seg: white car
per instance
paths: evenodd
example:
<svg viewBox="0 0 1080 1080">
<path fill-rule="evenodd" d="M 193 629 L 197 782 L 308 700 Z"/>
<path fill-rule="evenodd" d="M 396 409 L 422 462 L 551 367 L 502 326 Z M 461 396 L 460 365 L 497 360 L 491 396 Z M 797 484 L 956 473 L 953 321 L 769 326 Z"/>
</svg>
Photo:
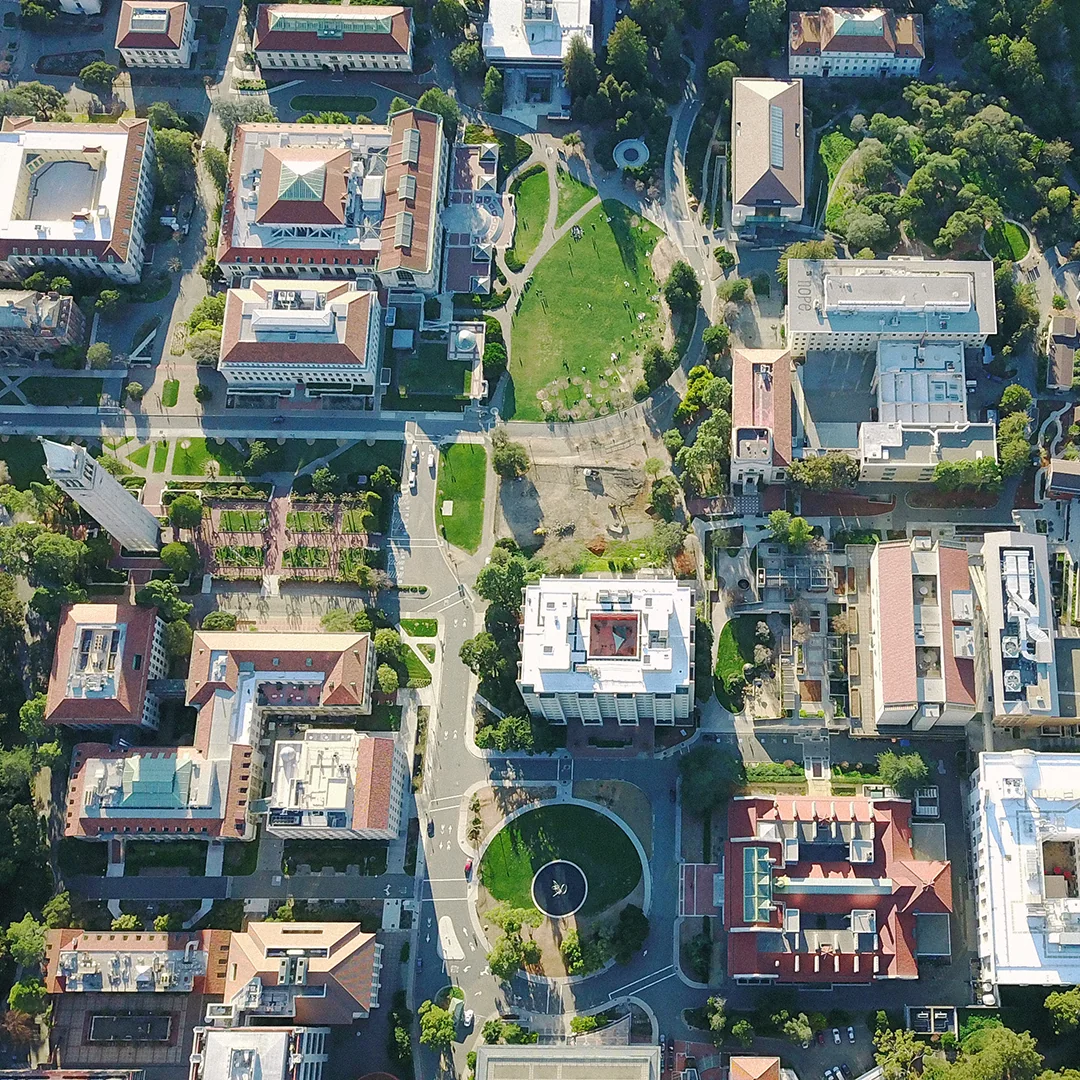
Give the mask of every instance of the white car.
<svg viewBox="0 0 1080 1080">
<path fill-rule="evenodd" d="M 841 1039 L 840 1030 L 837 1028 L 833 1028 L 832 1033 L 834 1044 L 840 1045 Z"/>
<path fill-rule="evenodd" d="M 474 1020 L 474 1012 L 470 1009 L 466 1009 L 463 1014 L 462 1018 L 464 1026 L 470 1028 L 473 1026 Z"/>
<path fill-rule="evenodd" d="M 427 466 L 430 473 L 434 474 L 435 466 L 435 456 L 433 452 L 429 452 L 427 460 Z"/>
<path fill-rule="evenodd" d="M 414 467 L 419 461 L 419 451 L 418 447 L 414 443 L 412 450 L 411 460 Z"/>
<path fill-rule="evenodd" d="M 415 465 L 410 468 L 408 480 L 410 492 L 415 492 L 417 487 L 417 474 Z"/>
<path fill-rule="evenodd" d="M 847 1029 L 847 1039 L 850 1044 L 854 1044 L 856 1040 L 855 1037 L 855 1032 L 853 1027 L 849 1026 Z"/>
</svg>

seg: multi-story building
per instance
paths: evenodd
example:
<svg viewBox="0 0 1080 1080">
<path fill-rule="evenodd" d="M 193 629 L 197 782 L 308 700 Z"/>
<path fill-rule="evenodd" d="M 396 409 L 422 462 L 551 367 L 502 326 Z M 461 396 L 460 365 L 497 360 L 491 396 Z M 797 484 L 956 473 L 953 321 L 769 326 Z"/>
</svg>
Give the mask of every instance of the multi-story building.
<svg viewBox="0 0 1080 1080">
<path fill-rule="evenodd" d="M 968 547 L 945 540 L 935 542 L 924 536 L 909 540 L 888 541 L 875 545 L 870 564 L 870 598 L 872 621 L 869 631 L 869 645 L 873 670 L 873 709 L 868 709 L 865 688 L 861 693 L 862 714 L 872 714 L 880 733 L 899 730 L 942 733 L 942 728 L 962 728 L 977 712 L 975 600 L 969 573 Z"/>
<path fill-rule="evenodd" d="M 227 974 L 222 1003 L 207 1006 L 206 1022 L 225 1024 L 279 1021 L 301 1024 L 353 1024 L 379 1006 L 382 945 L 356 922 L 299 923 L 251 922 L 245 932 L 231 934 Z"/>
<path fill-rule="evenodd" d="M 409 7 L 363 5 L 337 6 L 329 4 L 264 4 L 259 6 L 254 35 L 254 51 L 262 68 L 321 69 L 332 71 L 369 71 L 383 73 L 411 72 L 413 64 L 412 41 L 412 13 Z"/>
<path fill-rule="evenodd" d="M 763 227 L 777 228 L 801 221 L 805 207 L 804 182 L 803 90 L 801 79 L 786 81 L 767 79 L 738 78 L 733 81 L 732 100 L 732 226 L 750 236 Z"/>
<path fill-rule="evenodd" d="M 530 714 L 560 725 L 572 719 L 597 726 L 609 720 L 634 727 L 644 720 L 668 727 L 691 717 L 694 703 L 694 596 L 692 588 L 673 579 L 653 578 L 618 579 L 545 577 L 525 588 L 521 637 L 521 658 L 517 683 Z"/>
<path fill-rule="evenodd" d="M 1053 314 L 1049 322 L 1046 345 L 1048 362 L 1046 380 L 1047 388 L 1053 390 L 1070 390 L 1073 384 L 1077 351 L 1080 350 L 1080 338 L 1075 314 Z"/>
<path fill-rule="evenodd" d="M 732 385 L 731 484 L 745 492 L 756 491 L 761 487 L 786 482 L 792 458 L 792 427 L 791 356 L 787 350 L 737 349 L 732 351 Z"/>
<path fill-rule="evenodd" d="M 279 739 L 275 744 L 267 820 L 268 831 L 286 838 L 310 839 L 394 839 L 399 833 L 407 765 L 393 738 L 375 737 L 354 730 L 309 728 L 298 739 Z"/>
<path fill-rule="evenodd" d="M 194 16 L 185 0 L 122 0 L 115 44 L 127 67 L 187 68 L 190 64 L 194 43 Z"/>
<path fill-rule="evenodd" d="M 900 799 L 827 798 L 754 795 L 736 797 L 729 802 L 724 908 L 729 976 L 743 984 L 869 984 L 879 979 L 918 979 L 920 958 L 951 956 L 952 885 L 943 824 L 911 822 L 911 803 Z"/>
<path fill-rule="evenodd" d="M 438 292 L 442 255 L 440 209 L 445 198 L 450 152 L 440 116 L 412 108 L 394 113 L 385 125 L 239 124 L 235 134 L 217 252 L 218 265 L 235 286 L 243 276 L 302 278 L 358 278 L 384 286 Z"/>
<path fill-rule="evenodd" d="M 1077 760 L 1075 754 L 1025 751 L 979 753 L 977 768 L 971 779 L 968 816 L 981 974 L 980 995 L 996 995 L 997 987 L 1009 985 L 1064 986 L 1080 984 L 1080 898 L 1078 868 L 1080 861 L 1080 802 L 1077 797 Z"/>
<path fill-rule="evenodd" d="M 140 727 L 155 730 L 159 721 L 159 701 L 149 684 L 164 677 L 169 666 L 164 646 L 164 625 L 155 608 L 105 603 L 84 603 L 67 606 L 62 610 L 47 695 L 45 724 L 85 729 L 103 730 L 120 727 Z"/>
<path fill-rule="evenodd" d="M 85 322 L 81 311 L 73 297 L 52 292 L 44 293 L 22 290 L 2 290 L 0 294 L 0 346 L 26 350 L 48 350 L 82 343 L 85 331 Z"/>
<path fill-rule="evenodd" d="M 194 1028 L 194 1039 L 188 1080 L 321 1080 L 324 1066 L 329 1059 L 330 1028 L 307 1026 L 265 1026 L 234 1028 L 219 1028 L 199 1026 Z"/>
<path fill-rule="evenodd" d="M 491 292 L 492 262 L 496 247 L 506 248 L 513 240 L 506 227 L 509 197 L 497 192 L 499 149 L 497 143 L 457 144 L 453 149 L 447 204 L 442 216 L 446 245 L 443 287 L 446 292 L 487 294 Z"/>
<path fill-rule="evenodd" d="M 534 128 L 542 117 L 567 117 L 571 103 L 564 77 L 563 61 L 575 36 L 579 36 L 590 49 L 595 48 L 590 0 L 491 0 L 482 32 L 482 48 L 485 61 L 502 72 L 504 79 L 504 113 Z"/>
<path fill-rule="evenodd" d="M 48 477 L 88 514 L 125 549 L 136 552 L 157 552 L 160 540 L 160 525 L 158 519 L 146 509 L 130 491 L 122 485 L 93 458 L 85 447 L 73 444 L 64 445 L 41 438 L 45 458 L 44 471 Z"/>
<path fill-rule="evenodd" d="M 1005 726 L 1041 726 L 1059 715 L 1058 689 L 1054 643 L 1054 616 L 1046 535 L 1021 532 L 992 532 L 983 537 L 981 571 L 975 575 L 984 625 L 979 640 L 987 652 L 992 692 L 991 708 L 996 723 Z"/>
<path fill-rule="evenodd" d="M 144 229 L 152 206 L 154 187 L 154 141 L 147 119 L 123 118 L 112 124 L 52 123 L 8 115 L 0 128 L 0 191 L 7 193 L 0 196 L 0 258 L 7 269 L 21 278 L 39 270 L 103 277 L 132 284 L 140 279 L 145 249 Z"/>
<path fill-rule="evenodd" d="M 382 340 L 382 308 L 376 291 L 358 289 L 355 282 L 326 280 L 285 281 L 260 278 L 239 289 L 228 289 L 218 368 L 226 382 L 229 394 L 277 394 L 282 396 L 373 395 L 377 382 Z"/>
<path fill-rule="evenodd" d="M 786 340 L 795 357 L 819 350 L 874 351 L 881 340 L 917 342 L 951 342 L 981 347 L 997 329 L 993 263 L 989 261 L 940 260 L 901 257 L 882 260 L 790 260 L 788 264 L 788 299 L 786 311 Z"/>
<path fill-rule="evenodd" d="M 586 1040 L 575 1040 L 562 1044 L 528 1045 L 481 1044 L 477 1046 L 476 1080 L 569 1080 L 586 1075 L 592 1080 L 660 1080 L 663 1072 L 663 1049 L 659 1046 L 646 1044 L 616 1045 L 591 1044 Z"/>
<path fill-rule="evenodd" d="M 860 77 L 917 76 L 926 53 L 922 14 L 896 14 L 893 10 L 879 7 L 857 8 L 822 7 L 818 12 L 791 12 L 789 18 L 789 74 L 793 76 Z"/>
</svg>

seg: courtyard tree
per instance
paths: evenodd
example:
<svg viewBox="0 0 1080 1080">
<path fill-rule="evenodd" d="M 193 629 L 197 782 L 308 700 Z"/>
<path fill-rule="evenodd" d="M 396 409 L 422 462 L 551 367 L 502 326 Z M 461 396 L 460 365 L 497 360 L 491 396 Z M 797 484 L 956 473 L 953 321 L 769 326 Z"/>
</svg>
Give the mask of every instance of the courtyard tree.
<svg viewBox="0 0 1080 1080">
<path fill-rule="evenodd" d="M 491 561 L 478 573 L 475 586 L 478 596 L 513 613 L 519 612 L 522 604 L 522 594 L 527 578 L 527 565 L 525 559 L 517 554 L 512 554 L 501 547 L 492 551 Z"/>
<path fill-rule="evenodd" d="M 482 95 L 483 108 L 488 112 L 501 113 L 504 102 L 504 79 L 501 71 L 494 67 L 489 67 L 485 74 Z"/>
<path fill-rule="evenodd" d="M 750 44 L 766 54 L 782 42 L 784 28 L 786 24 L 786 0 L 750 0 L 746 20 L 746 36 Z"/>
<path fill-rule="evenodd" d="M 169 506 L 169 521 L 174 529 L 183 530 L 195 530 L 201 525 L 203 514 L 203 507 L 201 502 L 195 495 L 183 494 L 176 497 Z"/>
<path fill-rule="evenodd" d="M 384 663 L 379 665 L 376 671 L 376 679 L 380 692 L 386 695 L 394 694 L 399 688 L 399 677 L 397 671 L 388 664 Z"/>
<path fill-rule="evenodd" d="M 177 619 L 166 624 L 163 637 L 164 646 L 167 656 L 173 660 L 183 660 L 190 656 L 193 642 L 193 629 L 185 619 Z"/>
<path fill-rule="evenodd" d="M 714 359 L 722 355 L 729 347 L 730 332 L 726 324 L 720 323 L 706 328 L 702 336 L 702 342 L 708 355 Z"/>
<path fill-rule="evenodd" d="M 101 60 L 90 63 L 79 71 L 79 79 L 87 89 L 97 93 L 103 97 L 110 97 L 113 85 L 119 73 L 119 69 L 113 65 Z"/>
<path fill-rule="evenodd" d="M 454 98 L 438 87 L 430 87 L 420 97 L 417 102 L 417 108 L 434 113 L 442 117 L 444 126 L 444 133 L 447 138 L 452 140 L 456 134 L 461 118 L 460 108 Z M 454 0 L 451 5 L 456 7 L 464 13 L 464 9 Z"/>
<path fill-rule="evenodd" d="M 444 36 L 456 36 L 463 31 L 467 16 L 464 6 L 456 0 L 437 0 L 431 10 L 432 21 L 438 33 Z"/>
<path fill-rule="evenodd" d="M 87 552 L 85 543 L 59 533 L 45 532 L 36 536 L 31 543 L 29 551 L 31 576 L 37 582 L 60 584 L 74 583 L 81 578 Z"/>
<path fill-rule="evenodd" d="M 787 510 L 778 509 L 771 512 L 768 517 L 768 525 L 772 539 L 781 543 L 787 543 L 791 528 L 792 516 Z"/>
<path fill-rule="evenodd" d="M 121 301 L 121 294 L 118 290 L 112 289 L 102 289 L 95 302 L 95 308 L 104 313 L 111 312 L 119 306 Z M 90 350 L 88 347 L 87 354 L 89 360 L 89 354 Z"/>
<path fill-rule="evenodd" d="M 157 187 L 161 197 L 171 203 L 176 202 L 194 186 L 194 136 L 191 132 L 170 128 L 157 132 L 155 136 L 155 163 L 157 171 Z"/>
<path fill-rule="evenodd" d="M 33 742 L 41 742 L 49 732 L 44 721 L 47 699 L 46 693 L 38 693 L 24 702 L 19 709 L 19 728 L 24 737 Z"/>
<path fill-rule="evenodd" d="M 705 1012 L 712 1041 L 718 1046 L 722 1043 L 727 1024 L 726 999 L 719 996 L 711 996 L 706 1000 Z"/>
<path fill-rule="evenodd" d="M 680 794 L 682 805 L 692 814 L 702 816 L 728 800 L 745 780 L 742 761 L 714 744 L 700 744 L 679 759 L 679 772 L 681 780 Z"/>
<path fill-rule="evenodd" d="M 676 260 L 664 283 L 663 294 L 673 312 L 682 315 L 692 314 L 700 299 L 701 285 L 694 270 L 685 260 Z"/>
<path fill-rule="evenodd" d="M 200 152 L 200 159 L 219 194 L 223 194 L 226 186 L 228 175 L 228 157 L 224 151 L 213 145 L 204 145 Z"/>
<path fill-rule="evenodd" d="M 678 511 L 682 493 L 681 486 L 675 477 L 669 474 L 653 481 L 650 493 L 652 509 L 661 517 L 668 521 L 675 517 Z"/>
<path fill-rule="evenodd" d="M 628 17 L 623 17 L 616 24 L 607 41 L 607 65 L 615 79 L 620 83 L 628 83 L 634 87 L 644 87 L 647 75 L 647 58 L 648 46 L 639 25 Z"/>
<path fill-rule="evenodd" d="M 6 1013 L 0 1027 L 10 1042 L 15 1046 L 25 1048 L 35 1042 L 38 1036 L 39 1028 L 37 1021 L 28 1013 L 18 1010 L 10 1009 Z"/>
<path fill-rule="evenodd" d="M 478 41 L 466 41 L 458 44 L 451 52 L 450 59 L 455 71 L 466 77 L 478 76 L 483 70 L 484 62 Z"/>
<path fill-rule="evenodd" d="M 750 1048 L 755 1038 L 755 1031 L 750 1021 L 743 1019 L 739 1019 L 732 1024 L 731 1029 L 731 1035 L 739 1044 L 744 1049 Z"/>
<path fill-rule="evenodd" d="M 430 1000 L 425 1000 L 416 1011 L 420 1022 L 420 1043 L 441 1052 L 446 1050 L 453 1042 L 455 1031 L 454 1019 L 447 1010 L 436 1005 Z"/>
<path fill-rule="evenodd" d="M 87 360 L 91 368 L 97 370 L 108 368 L 112 362 L 113 355 L 112 350 L 107 342 L 96 342 L 88 347 L 86 354 Z"/>
<path fill-rule="evenodd" d="M 28 912 L 19 921 L 10 923 L 6 933 L 6 940 L 9 954 L 16 964 L 26 968 L 38 967 L 44 958 L 46 942 L 46 927 Z"/>
<path fill-rule="evenodd" d="M 189 335 L 186 342 L 186 348 L 189 355 L 195 360 L 197 365 L 206 366 L 216 365 L 219 356 L 222 332 L 221 327 L 207 327 Z"/>
<path fill-rule="evenodd" d="M 809 542 L 813 535 L 811 527 L 805 518 L 797 516 L 792 518 L 787 541 L 789 547 L 797 549 L 805 547 Z"/>
<path fill-rule="evenodd" d="M 225 132 L 226 140 L 230 141 L 237 124 L 264 123 L 273 123 L 278 119 L 276 110 L 266 102 L 254 101 L 237 101 L 220 98 L 214 103 L 214 109 Z"/>
<path fill-rule="evenodd" d="M 487 962 L 492 974 L 498 979 L 509 980 L 521 968 L 523 961 L 523 949 L 521 937 L 518 933 L 504 933 L 496 942 L 492 949 L 487 955 Z"/>
<path fill-rule="evenodd" d="M 1014 413 L 1027 412 L 1031 405 L 1033 399 L 1029 390 L 1019 383 L 1014 383 L 1005 387 L 1002 393 L 999 404 L 999 410 L 1002 416 L 1007 416 Z"/>
<path fill-rule="evenodd" d="M 68 118 L 66 112 L 66 99 L 63 93 L 54 87 L 37 81 L 17 84 L 12 90 L 0 93 L 0 116 L 17 115 L 30 115 L 40 122 L 57 121 Z"/>
<path fill-rule="evenodd" d="M 20 980 L 13 984 L 9 992 L 8 1003 L 11 1009 L 22 1011 L 36 1016 L 45 1010 L 47 1003 L 47 997 L 44 985 L 39 977 Z"/>
<path fill-rule="evenodd" d="M 1067 990 L 1050 992 L 1044 1001 L 1044 1005 L 1050 1015 L 1056 1034 L 1066 1034 L 1076 1030 L 1080 1025 L 1080 987 L 1074 987 Z"/>
<path fill-rule="evenodd" d="M 167 622 L 186 619 L 192 613 L 193 605 L 181 598 L 177 584 L 173 580 L 163 579 L 153 579 L 135 592 L 135 601 L 138 606 L 149 607 L 157 607 L 163 619 Z"/>
<path fill-rule="evenodd" d="M 511 441 L 504 429 L 498 429 L 492 436 L 492 463 L 494 471 L 501 477 L 507 479 L 517 479 L 527 474 L 530 464 L 527 449 L 523 444 Z"/>
<path fill-rule="evenodd" d="M 799 1013 L 795 1016 L 791 1016 L 783 1023 L 782 1032 L 793 1042 L 805 1046 L 809 1044 L 813 1037 L 813 1032 L 805 1013 Z"/>
<path fill-rule="evenodd" d="M 563 63 L 565 84 L 570 94 L 572 103 L 576 103 L 596 92 L 599 82 L 599 74 L 592 49 L 588 45 L 581 33 L 576 33 L 571 37 Z"/>
<path fill-rule="evenodd" d="M 271 455 L 270 451 L 265 441 L 256 438 L 248 444 L 248 455 L 244 467 L 246 473 L 257 476 L 264 472 Z"/>
<path fill-rule="evenodd" d="M 129 380 L 124 388 L 125 399 L 129 401 L 138 402 L 142 400 L 145 395 L 145 388 L 143 384 L 134 380 Z"/>
<path fill-rule="evenodd" d="M 172 573 L 175 580 L 182 581 L 186 579 L 200 567 L 201 563 L 194 544 L 187 542 L 173 541 L 162 548 L 160 554 L 161 560 Z"/>
<path fill-rule="evenodd" d="M 72 906 L 69 892 L 65 890 L 54 895 L 43 907 L 42 912 L 44 922 L 47 928 L 52 929 L 66 928 L 72 926 Z"/>
<path fill-rule="evenodd" d="M 222 610 L 218 610 L 208 613 L 202 620 L 202 629 L 213 631 L 231 631 L 236 630 L 238 621 L 236 613 Z"/>
<path fill-rule="evenodd" d="M 469 669 L 481 679 L 497 678 L 506 666 L 506 661 L 493 634 L 486 631 L 482 631 L 472 638 L 466 640 L 462 645 L 459 652 L 460 659 Z"/>
<path fill-rule="evenodd" d="M 338 487 L 339 478 L 328 465 L 321 465 L 311 475 L 312 489 L 315 494 L 322 495 L 329 495 Z"/>
<path fill-rule="evenodd" d="M 855 487 L 859 477 L 859 462 L 853 457 L 844 451 L 830 451 L 824 454 L 793 461 L 791 467 L 791 476 L 796 483 L 810 490 L 821 491 L 847 489 Z"/>
<path fill-rule="evenodd" d="M 893 788 L 904 798 L 910 798 L 918 787 L 925 782 L 929 774 L 929 769 L 922 755 L 917 752 L 898 754 L 890 750 L 877 755 L 878 772 L 884 783 Z"/>
</svg>

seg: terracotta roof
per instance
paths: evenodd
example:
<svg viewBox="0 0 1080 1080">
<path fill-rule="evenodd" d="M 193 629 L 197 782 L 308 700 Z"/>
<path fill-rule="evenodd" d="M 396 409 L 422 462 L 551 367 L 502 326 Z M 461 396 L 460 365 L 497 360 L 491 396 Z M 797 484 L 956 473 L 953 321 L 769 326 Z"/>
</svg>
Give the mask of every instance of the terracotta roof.
<svg viewBox="0 0 1080 1080">
<path fill-rule="evenodd" d="M 794 55 L 855 54 L 886 54 L 904 58 L 925 56 L 922 14 L 897 15 L 891 9 L 875 8 L 842 8 L 822 7 L 819 12 L 791 12 L 789 18 L 789 52 Z M 873 21 L 877 21 L 877 32 L 844 33 L 845 27 L 858 23 L 863 30 L 873 29 Z"/>
<path fill-rule="evenodd" d="M 157 621 L 157 609 L 130 605 L 129 604 L 70 604 L 62 609 L 48 688 L 45 718 L 47 724 L 141 724 L 149 667 L 149 662 Z M 68 682 L 77 642 L 78 626 L 87 624 L 124 625 L 126 629 L 116 686 L 116 697 L 68 697 Z"/>
<path fill-rule="evenodd" d="M 773 435 L 773 464 L 779 466 L 790 464 L 792 437 L 791 359 L 789 350 L 751 349 L 735 348 L 732 353 L 732 438 L 738 428 L 767 428 Z M 770 369 L 771 376 L 766 387 L 755 379 L 755 373 L 759 365 Z"/>
<path fill-rule="evenodd" d="M 735 204 L 753 206 L 758 203 L 776 203 L 783 207 L 802 206 L 804 199 L 804 181 L 803 100 L 801 80 L 742 79 L 734 79 L 732 117 L 732 144 L 734 157 L 732 198 Z"/>
<path fill-rule="evenodd" d="M 252 922 L 245 933 L 232 933 L 229 954 L 229 971 L 223 993 L 227 1003 L 257 975 L 266 987 L 278 986 L 279 958 L 266 956 L 267 949 L 293 948 L 326 949 L 329 955 L 308 957 L 307 985 L 327 987 L 325 997 L 296 997 L 295 1024 L 351 1024 L 356 1013 L 367 1014 L 372 1006 L 372 983 L 375 967 L 376 938 L 374 934 L 363 932 L 359 923 L 271 922 Z"/>
<path fill-rule="evenodd" d="M 261 224 L 284 224 L 339 225 L 344 223 L 351 155 L 350 150 L 331 147 L 285 147 L 266 147 L 263 157 L 256 220 Z"/>
<path fill-rule="evenodd" d="M 394 742 L 392 738 L 373 737 L 360 740 L 354 786 L 352 824 L 353 829 L 387 829 L 390 825 L 391 797 L 395 764 L 394 757 Z"/>
<path fill-rule="evenodd" d="M 780 1059 L 776 1057 L 752 1057 L 732 1056 L 729 1063 L 729 1080 L 780 1080 Z"/>
<path fill-rule="evenodd" d="M 166 50 L 179 48 L 182 42 L 184 25 L 188 15 L 188 4 L 184 2 L 148 2 L 143 0 L 122 0 L 115 44 L 117 48 L 158 49 Z M 160 31 L 151 31 L 142 26 L 132 27 L 132 17 L 143 12 L 161 13 L 164 17 L 164 25 Z"/>
<path fill-rule="evenodd" d="M 882 619 L 877 652 L 880 661 L 882 689 L 882 706 L 916 704 L 918 700 L 914 627 L 914 599 L 912 587 L 912 553 L 907 541 L 879 543 L 875 549 L 877 604 Z"/>
<path fill-rule="evenodd" d="M 966 546 L 939 543 L 937 551 L 939 572 L 939 601 L 942 620 L 942 661 L 947 703 L 975 706 L 976 700 L 974 658 L 955 655 L 953 629 L 958 626 L 969 626 L 971 622 L 953 618 L 952 596 L 954 592 L 970 592 L 972 587 Z"/>
<path fill-rule="evenodd" d="M 405 7 L 352 5 L 346 8 L 329 4 L 265 4 L 259 6 L 254 37 L 255 51 L 368 53 L 390 55 L 408 55 L 411 47 L 411 10 Z M 388 33 L 343 32 L 340 36 L 326 37 L 314 30 L 302 31 L 275 28 L 273 24 L 284 25 L 290 16 L 305 19 L 350 16 L 358 17 L 390 18 L 390 29 Z"/>
</svg>

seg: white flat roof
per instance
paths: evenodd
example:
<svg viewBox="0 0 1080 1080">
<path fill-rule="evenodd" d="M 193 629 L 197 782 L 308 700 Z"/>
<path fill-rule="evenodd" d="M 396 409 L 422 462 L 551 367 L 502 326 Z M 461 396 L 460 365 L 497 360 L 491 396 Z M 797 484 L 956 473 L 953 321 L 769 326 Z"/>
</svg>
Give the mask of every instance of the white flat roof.
<svg viewBox="0 0 1080 1080">
<path fill-rule="evenodd" d="M 967 421 L 964 355 L 963 345 L 956 343 L 924 343 L 883 341 L 877 347 L 877 390 L 878 420 L 882 423 L 944 424 L 961 424 Z"/>
<path fill-rule="evenodd" d="M 647 1045 L 515 1045 L 479 1045 L 476 1072 L 476 1080 L 582 1080 L 585 1076 L 591 1080 L 659 1080 L 661 1072 L 660 1047 Z"/>
<path fill-rule="evenodd" d="M 1075 754 L 1020 751 L 980 754 L 972 797 L 975 823 L 981 832 L 979 864 L 976 868 L 979 898 L 987 903 L 980 920 L 980 953 L 997 985 L 1080 985 L 1080 898 L 1076 898 L 1076 858 L 1080 850 L 1080 771 Z M 1071 887 L 1063 875 L 1070 848 L 1073 861 Z"/>
<path fill-rule="evenodd" d="M 581 34 L 589 47 L 593 48 L 593 27 L 590 21 L 591 0 L 490 0 L 488 17 L 483 26 L 482 44 L 485 60 L 496 65 L 499 61 L 560 63 L 568 50 L 570 41 L 575 34 Z"/>
</svg>

